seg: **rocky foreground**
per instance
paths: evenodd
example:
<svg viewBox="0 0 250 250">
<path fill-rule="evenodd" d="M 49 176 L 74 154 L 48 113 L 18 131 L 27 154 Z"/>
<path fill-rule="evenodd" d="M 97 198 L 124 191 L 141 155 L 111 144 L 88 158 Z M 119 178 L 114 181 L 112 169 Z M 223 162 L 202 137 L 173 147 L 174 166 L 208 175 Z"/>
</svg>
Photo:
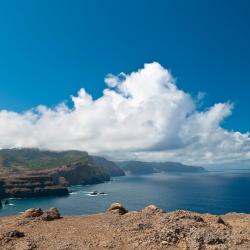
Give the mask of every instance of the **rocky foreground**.
<svg viewBox="0 0 250 250">
<path fill-rule="evenodd" d="M 119 204 L 115 202 L 105 213 L 88 216 L 73 216 L 61 217 L 59 212 L 56 208 L 52 208 L 46 211 L 39 209 L 30 209 L 26 211 L 21 215 L 14 217 L 4 217 L 0 218 L 0 249 L 19 250 L 42 249 L 46 250 L 101 249 L 119 249 L 123 250 L 142 249 L 188 249 L 192 250 L 205 249 L 250 249 L 250 215 L 246 214 L 229 213 L 229 214 L 218 216 L 207 214 L 200 214 L 187 211 L 178 211 L 166 213 L 153 205 L 151 205 L 140 211 L 135 211 L 129 212 Z"/>
</svg>

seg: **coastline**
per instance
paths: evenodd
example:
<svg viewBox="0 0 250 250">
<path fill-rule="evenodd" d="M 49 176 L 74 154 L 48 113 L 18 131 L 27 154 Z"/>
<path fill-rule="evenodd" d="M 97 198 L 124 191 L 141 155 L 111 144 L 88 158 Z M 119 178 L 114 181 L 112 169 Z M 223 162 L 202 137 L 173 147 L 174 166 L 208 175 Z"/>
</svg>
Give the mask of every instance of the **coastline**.
<svg viewBox="0 0 250 250">
<path fill-rule="evenodd" d="M 248 175 L 243 174 L 239 175 L 225 172 L 220 174 L 214 173 L 206 173 L 182 175 L 182 174 L 175 175 L 171 174 L 158 174 L 138 176 L 132 176 L 112 177 L 112 181 L 93 185 L 75 186 L 69 191 L 73 193 L 68 196 L 58 197 L 27 198 L 23 199 L 12 199 L 8 202 L 15 205 L 4 205 L 0 212 L 0 216 L 5 216 L 18 214 L 31 207 L 40 207 L 44 209 L 51 207 L 57 207 L 63 215 L 83 215 L 94 214 L 103 212 L 109 205 L 115 201 L 123 202 L 129 210 L 139 210 L 151 203 L 156 205 L 167 211 L 173 211 L 183 209 L 200 213 L 223 214 L 233 211 L 237 212 L 250 213 L 249 206 L 249 188 L 250 180 Z M 97 190 L 98 195 L 90 195 Z M 99 194 L 104 192 L 106 195 Z"/>
</svg>

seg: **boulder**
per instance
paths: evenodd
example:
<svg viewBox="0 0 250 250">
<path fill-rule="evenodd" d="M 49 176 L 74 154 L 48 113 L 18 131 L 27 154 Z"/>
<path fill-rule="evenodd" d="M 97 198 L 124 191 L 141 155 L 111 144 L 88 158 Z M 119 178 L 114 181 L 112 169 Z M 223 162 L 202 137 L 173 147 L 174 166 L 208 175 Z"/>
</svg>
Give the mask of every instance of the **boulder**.
<svg viewBox="0 0 250 250">
<path fill-rule="evenodd" d="M 150 204 L 152 205 L 150 205 L 146 207 L 142 210 L 143 213 L 152 214 L 157 213 L 161 213 L 164 211 L 160 209 L 154 205 Z"/>
<path fill-rule="evenodd" d="M 122 215 L 128 212 L 128 210 L 123 207 L 120 203 L 113 203 L 108 209 L 107 211 L 110 212 Z"/>
<path fill-rule="evenodd" d="M 226 225 L 225 221 L 219 216 L 218 215 L 217 222 L 217 223 L 221 224 Z"/>
<path fill-rule="evenodd" d="M 9 238 L 20 238 L 25 236 L 23 232 L 16 230 L 12 230 L 7 232 L 3 235 Z"/>
<path fill-rule="evenodd" d="M 22 215 L 23 217 L 28 218 L 40 217 L 44 212 L 43 211 L 41 208 L 29 208 L 31 209 L 27 209 Z"/>
<path fill-rule="evenodd" d="M 44 211 L 44 212 L 41 217 L 41 220 L 46 221 L 51 221 L 56 219 L 60 219 L 61 217 L 61 216 L 57 208 L 49 208 L 48 210 Z"/>
<path fill-rule="evenodd" d="M 185 220 L 189 220 L 197 222 L 204 222 L 204 219 L 201 217 L 202 216 L 198 214 L 193 212 L 181 210 L 180 210 L 173 212 L 171 217 L 172 221 Z"/>
<path fill-rule="evenodd" d="M 10 241 L 15 239 L 24 237 L 25 235 L 24 233 L 18 230 L 13 230 L 6 232 L 2 235 L 0 237 L 0 245 L 4 245 Z"/>
</svg>

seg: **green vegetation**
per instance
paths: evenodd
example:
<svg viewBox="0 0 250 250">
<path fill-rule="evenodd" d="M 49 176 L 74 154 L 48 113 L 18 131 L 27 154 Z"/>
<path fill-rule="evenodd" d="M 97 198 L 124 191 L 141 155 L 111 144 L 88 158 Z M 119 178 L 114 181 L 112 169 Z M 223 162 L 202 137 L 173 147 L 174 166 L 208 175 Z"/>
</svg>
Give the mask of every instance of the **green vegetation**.
<svg viewBox="0 0 250 250">
<path fill-rule="evenodd" d="M 67 151 L 58 152 L 54 151 L 44 151 L 36 149 L 2 149 L 0 152 L 0 168 L 10 169 L 12 168 L 33 170 L 46 169 L 58 167 L 65 165 L 79 163 L 86 163 L 90 160 L 87 152 L 73 150 Z"/>
</svg>

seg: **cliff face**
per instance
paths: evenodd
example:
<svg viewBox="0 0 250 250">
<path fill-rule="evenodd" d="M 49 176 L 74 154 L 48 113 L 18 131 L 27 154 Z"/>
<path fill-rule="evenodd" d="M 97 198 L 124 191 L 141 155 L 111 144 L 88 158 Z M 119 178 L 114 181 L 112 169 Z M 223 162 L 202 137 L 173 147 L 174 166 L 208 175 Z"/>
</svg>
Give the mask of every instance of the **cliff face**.
<svg viewBox="0 0 250 250">
<path fill-rule="evenodd" d="M 92 156 L 93 159 L 95 164 L 100 167 L 104 169 L 110 176 L 124 176 L 125 174 L 126 173 L 113 162 L 106 159 L 102 157 L 94 156 Z"/>
<path fill-rule="evenodd" d="M 42 151 L 35 149 L 9 149 L 7 150 L 0 150 L 0 169 L 1 173 L 0 180 L 0 197 L 31 197 L 44 196 L 67 195 L 68 191 L 67 187 L 71 185 L 77 185 L 94 184 L 109 181 L 111 176 L 124 175 L 124 172 L 113 163 L 103 158 L 89 156 L 86 152 L 76 151 L 55 152 L 47 151 Z"/>
<path fill-rule="evenodd" d="M 2 194 L 0 197 L 16 197 L 20 198 L 27 197 L 54 196 L 68 195 L 68 191 L 67 187 L 71 185 L 79 185 L 94 184 L 99 183 L 110 180 L 109 174 L 105 172 L 102 168 L 94 166 L 90 163 L 86 164 L 78 163 L 76 164 L 68 165 L 56 168 L 43 170 L 24 171 L 21 173 L 10 174 L 7 176 L 2 176 L 0 186 L 2 190 Z"/>
<path fill-rule="evenodd" d="M 53 182 L 52 178 L 50 176 L 42 175 L 32 175 L 26 174 L 22 175 L 18 174 L 19 175 L 12 175 L 8 177 L 3 177 L 1 178 L 1 182 L 2 192 L 1 197 L 13 197 L 17 198 L 32 197 L 53 196 L 57 196 L 68 195 L 68 190 L 67 188 L 57 184 Z"/>
<path fill-rule="evenodd" d="M 92 164 L 85 164 L 77 163 L 79 164 L 70 165 L 59 168 L 53 170 L 48 173 L 53 179 L 56 183 L 61 184 L 65 181 L 69 185 L 79 185 L 94 184 L 99 183 L 110 180 L 110 175 L 101 168 L 97 166 L 94 167 Z"/>
<path fill-rule="evenodd" d="M 1 198 L 4 197 L 5 197 L 4 183 L 0 178 L 0 209 L 2 206 Z"/>
</svg>

